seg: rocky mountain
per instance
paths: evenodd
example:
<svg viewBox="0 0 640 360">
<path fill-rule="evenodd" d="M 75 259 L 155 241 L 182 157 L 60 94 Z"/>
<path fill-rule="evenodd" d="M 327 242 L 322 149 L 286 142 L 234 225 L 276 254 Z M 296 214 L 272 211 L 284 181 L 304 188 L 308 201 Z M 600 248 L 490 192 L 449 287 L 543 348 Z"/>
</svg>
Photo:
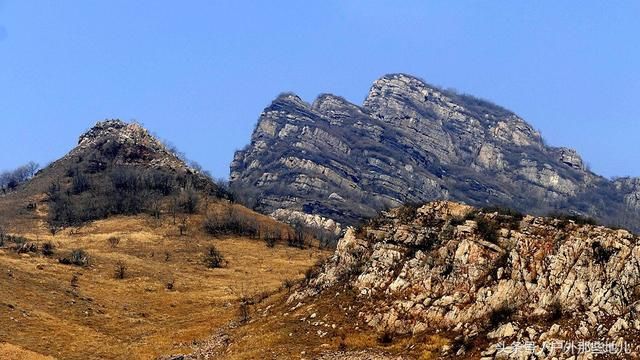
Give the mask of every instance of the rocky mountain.
<svg viewBox="0 0 640 360">
<path fill-rule="evenodd" d="M 357 229 L 350 229 L 339 242 L 335 254 L 308 280 L 307 284 L 289 297 L 289 305 L 314 303 L 333 298 L 343 292 L 354 292 L 357 298 L 349 309 L 362 321 L 392 342 L 405 336 L 414 337 L 440 333 L 452 340 L 438 350 L 443 357 L 474 358 L 565 358 L 578 354 L 584 359 L 603 354 L 615 358 L 637 356 L 640 351 L 640 319 L 637 314 L 640 310 L 640 239 L 625 230 L 615 230 L 571 220 L 525 216 L 512 212 L 482 211 L 457 203 L 439 201 L 416 207 L 406 206 L 386 212 Z M 565 347 L 552 345 L 589 343 L 591 347 L 569 353 Z M 330 323 L 332 319 L 321 314 L 323 320 Z"/>
<path fill-rule="evenodd" d="M 317 216 L 349 225 L 356 224 L 364 217 L 374 216 L 378 211 L 407 203 L 417 203 L 438 199 L 450 199 L 476 206 L 499 205 L 537 214 L 561 211 L 591 216 L 607 224 L 640 230 L 640 182 L 636 179 L 609 180 L 590 172 L 575 150 L 546 146 L 540 133 L 514 113 L 489 102 L 432 86 L 417 78 L 402 74 L 392 74 L 375 81 L 363 105 L 355 105 L 340 97 L 328 94 L 321 95 L 310 105 L 293 94 L 281 94 L 262 113 L 248 146 L 235 154 L 231 167 L 231 185 L 246 204 L 268 214 L 284 209 L 286 214 Z"/>
</svg>

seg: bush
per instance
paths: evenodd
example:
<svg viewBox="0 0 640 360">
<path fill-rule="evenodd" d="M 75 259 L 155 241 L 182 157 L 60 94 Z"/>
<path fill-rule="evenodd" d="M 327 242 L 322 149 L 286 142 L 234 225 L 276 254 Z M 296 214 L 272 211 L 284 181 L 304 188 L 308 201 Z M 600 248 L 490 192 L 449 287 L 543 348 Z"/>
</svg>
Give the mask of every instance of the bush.
<svg viewBox="0 0 640 360">
<path fill-rule="evenodd" d="M 524 219 L 524 214 L 516 210 L 510 208 L 502 207 L 488 207 L 490 208 L 485 208 L 481 211 L 486 214 L 491 213 L 498 213 L 498 219 L 501 223 L 505 223 L 507 228 L 514 230 L 519 230 L 520 226 L 520 222 Z"/>
<path fill-rule="evenodd" d="M 445 263 L 444 267 L 440 274 L 441 276 L 446 278 L 447 277 L 453 273 L 454 268 L 453 264 L 449 263 Z"/>
<path fill-rule="evenodd" d="M 379 334 L 377 338 L 378 343 L 384 345 L 388 345 L 392 343 L 393 341 L 393 333 L 389 330 L 385 330 Z"/>
<path fill-rule="evenodd" d="M 519 221 L 523 219 L 524 218 L 524 214 L 516 210 L 511 208 L 494 206 L 495 207 L 487 207 L 482 209 L 482 212 L 487 213 L 498 213 L 499 215 L 512 217 L 518 220 Z"/>
<path fill-rule="evenodd" d="M 52 256 L 54 253 L 55 247 L 52 242 L 47 242 L 42 245 L 42 249 L 41 250 L 43 255 L 46 256 Z"/>
<path fill-rule="evenodd" d="M 294 230 L 293 234 L 288 234 L 287 242 L 288 246 L 294 247 L 302 249 L 305 247 L 307 235 L 307 230 L 305 226 L 301 223 L 294 223 L 293 226 Z"/>
<path fill-rule="evenodd" d="M 69 256 L 58 259 L 61 264 L 70 265 L 82 266 L 83 267 L 88 266 L 90 262 L 90 259 L 88 254 L 85 250 L 81 249 L 76 249 L 71 252 Z"/>
<path fill-rule="evenodd" d="M 79 194 L 84 192 L 90 189 L 91 186 L 89 178 L 79 171 L 76 171 L 72 179 L 72 192 L 75 194 Z"/>
<path fill-rule="evenodd" d="M 486 242 L 496 243 L 498 239 L 498 235 L 499 225 L 492 220 L 485 218 L 479 215 L 476 219 L 477 227 L 477 231 Z"/>
<path fill-rule="evenodd" d="M 417 214 L 417 210 L 420 206 L 416 204 L 407 204 L 400 207 L 397 211 L 397 215 L 399 220 L 405 223 L 411 222 L 412 221 L 416 218 Z"/>
<path fill-rule="evenodd" d="M 503 305 L 496 309 L 492 311 L 489 317 L 489 325 L 493 328 L 497 327 L 502 324 L 509 321 L 515 313 L 515 309 L 507 304 L 503 304 Z"/>
<path fill-rule="evenodd" d="M 220 213 L 210 214 L 205 220 L 203 225 L 204 231 L 210 235 L 218 236 L 219 235 L 230 235 L 230 234 L 254 237 L 259 233 L 259 228 L 257 220 L 250 216 L 245 215 L 241 212 L 237 210 L 234 206 L 230 205 L 226 210 Z"/>
<path fill-rule="evenodd" d="M 30 162 L 26 164 L 15 169 L 11 171 L 7 171 L 0 173 L 0 188 L 4 194 L 9 190 L 14 190 L 20 185 L 25 183 L 33 177 L 36 173 L 39 167 L 38 163 Z"/>
<path fill-rule="evenodd" d="M 115 248 L 119 245 L 120 241 L 120 238 L 118 237 L 112 236 L 107 239 L 108 243 L 111 248 Z"/>
<path fill-rule="evenodd" d="M 122 261 L 117 261 L 115 268 L 115 273 L 114 275 L 115 279 L 124 279 L 126 275 L 127 268 L 125 263 Z"/>
<path fill-rule="evenodd" d="M 592 243 L 592 247 L 594 258 L 597 264 L 603 265 L 609 262 L 610 258 L 618 252 L 618 250 L 614 248 L 606 248 L 602 246 L 600 242 L 595 241 Z"/>
<path fill-rule="evenodd" d="M 282 284 L 283 289 L 286 289 L 288 293 L 290 293 L 292 288 L 295 286 L 295 281 L 291 279 L 285 279 Z"/>
<path fill-rule="evenodd" d="M 547 216 L 553 218 L 560 220 L 560 227 L 565 228 L 570 221 L 574 222 L 579 225 L 599 225 L 596 219 L 575 214 L 568 214 L 564 213 L 552 212 Z"/>
<path fill-rule="evenodd" d="M 278 239 L 277 237 L 270 234 L 266 234 L 264 237 L 265 242 L 267 246 L 267 247 L 271 248 L 275 247 L 275 245 Z"/>
<path fill-rule="evenodd" d="M 189 214 L 193 214 L 197 212 L 200 199 L 199 198 L 196 192 L 195 193 L 192 189 L 188 189 L 182 197 L 180 205 L 184 212 Z"/>
<path fill-rule="evenodd" d="M 209 247 L 205 256 L 205 263 L 208 268 L 220 268 L 226 266 L 226 262 L 223 255 L 219 251 L 214 245 Z"/>
<path fill-rule="evenodd" d="M 564 312 L 561 303 L 557 300 L 552 303 L 551 304 L 548 310 L 548 321 L 553 322 L 560 320 L 562 317 Z"/>
</svg>

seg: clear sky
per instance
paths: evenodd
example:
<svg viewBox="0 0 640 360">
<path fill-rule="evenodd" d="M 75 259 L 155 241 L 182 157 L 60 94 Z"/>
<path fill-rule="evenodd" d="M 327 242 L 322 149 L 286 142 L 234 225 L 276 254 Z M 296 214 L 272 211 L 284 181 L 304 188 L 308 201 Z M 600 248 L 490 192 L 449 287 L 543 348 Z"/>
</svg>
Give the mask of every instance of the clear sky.
<svg viewBox="0 0 640 360">
<path fill-rule="evenodd" d="M 233 151 L 247 144 L 259 114 L 280 92 L 293 91 L 309 102 L 322 92 L 331 92 L 361 104 L 372 82 L 386 73 L 403 72 L 418 76 L 433 84 L 449 87 L 493 101 L 518 113 L 540 131 L 551 145 L 575 147 L 596 172 L 606 175 L 640 175 L 640 1 L 378 1 L 374 0 L 254 1 L 0 0 L 0 169 L 8 169 L 30 160 L 45 164 L 67 153 L 75 144 L 79 135 L 97 121 L 105 118 L 136 119 L 217 176 L 226 178 Z"/>
</svg>

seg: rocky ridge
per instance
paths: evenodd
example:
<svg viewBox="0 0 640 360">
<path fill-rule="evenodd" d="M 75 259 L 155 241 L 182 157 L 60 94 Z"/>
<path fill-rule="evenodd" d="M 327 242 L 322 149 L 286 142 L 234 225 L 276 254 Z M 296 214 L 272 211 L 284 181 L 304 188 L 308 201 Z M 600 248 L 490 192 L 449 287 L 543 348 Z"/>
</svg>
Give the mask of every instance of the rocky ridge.
<svg viewBox="0 0 640 360">
<path fill-rule="evenodd" d="M 456 346 L 443 348 L 444 354 L 461 356 L 479 344 L 474 355 L 490 358 L 522 358 L 523 353 L 506 351 L 501 345 L 519 342 L 531 343 L 528 355 L 534 358 L 563 357 L 563 351 L 544 348 L 551 342 L 587 341 L 614 344 L 629 354 L 639 355 L 640 317 L 640 245 L 639 238 L 626 231 L 585 224 L 574 220 L 524 216 L 518 214 L 476 210 L 470 206 L 449 202 L 433 202 L 417 208 L 408 206 L 391 210 L 358 229 L 350 228 L 338 244 L 336 252 L 305 287 L 290 296 L 288 302 L 312 301 L 315 296 L 331 296 L 343 286 L 354 290 L 362 301 L 359 318 L 378 331 L 401 335 L 417 335 L 427 332 L 446 331 L 456 338 Z M 583 351 L 585 358 L 591 352 Z"/>
<path fill-rule="evenodd" d="M 239 192 L 244 203 L 267 214 L 284 209 L 325 217 L 346 225 L 356 224 L 364 217 L 374 217 L 379 211 L 403 204 L 445 199 L 464 202 L 476 206 L 501 205 L 536 214 L 545 214 L 559 210 L 592 216 L 607 224 L 626 227 L 635 230 L 640 229 L 640 193 L 637 179 L 608 180 L 589 171 L 580 156 L 573 149 L 552 147 L 545 144 L 540 133 L 512 112 L 486 101 L 434 87 L 417 78 L 403 74 L 390 74 L 374 82 L 362 107 L 334 95 L 322 94 L 311 105 L 291 93 L 279 95 L 261 114 L 249 145 L 236 153 L 231 166 L 231 186 Z"/>
</svg>

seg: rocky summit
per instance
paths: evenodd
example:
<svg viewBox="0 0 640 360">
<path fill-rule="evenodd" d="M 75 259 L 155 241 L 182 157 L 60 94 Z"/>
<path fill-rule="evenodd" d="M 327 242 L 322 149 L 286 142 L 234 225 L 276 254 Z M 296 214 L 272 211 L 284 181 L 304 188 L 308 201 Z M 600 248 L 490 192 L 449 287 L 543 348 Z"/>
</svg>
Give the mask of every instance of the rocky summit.
<svg viewBox="0 0 640 360">
<path fill-rule="evenodd" d="M 193 185 L 214 193 L 218 189 L 209 176 L 200 170 L 189 165 L 179 152 L 166 145 L 141 125 L 137 123 L 128 123 L 117 119 L 100 121 L 78 137 L 78 145 L 64 156 L 43 169 L 34 180 L 35 183 L 50 182 L 71 173 L 80 171 L 90 175 L 96 175 L 104 177 L 108 170 L 115 167 L 152 170 L 183 177 L 187 177 Z"/>
<path fill-rule="evenodd" d="M 640 230 L 640 187 L 638 179 L 609 180 L 590 172 L 576 150 L 547 146 L 538 131 L 514 113 L 487 101 L 432 86 L 417 78 L 402 74 L 392 74 L 375 81 L 363 105 L 355 105 L 340 97 L 328 94 L 320 96 L 310 105 L 293 94 L 281 94 L 262 113 L 248 146 L 235 154 L 231 167 L 231 184 L 245 204 L 270 214 L 282 209 L 301 217 L 307 214 L 313 222 L 335 220 L 338 226 L 356 224 L 363 218 L 374 216 L 380 210 L 404 204 L 443 199 L 459 201 L 476 206 L 500 205 L 540 215 L 560 210 L 593 217 L 607 224 Z"/>
<path fill-rule="evenodd" d="M 584 359 L 608 353 L 615 347 L 615 357 L 638 356 L 640 328 L 640 262 L 640 239 L 627 231 L 610 229 L 573 220 L 525 216 L 512 212 L 478 210 L 462 204 L 440 201 L 417 207 L 405 206 L 384 213 L 358 229 L 350 229 L 339 242 L 335 254 L 311 277 L 306 285 L 289 297 L 290 304 L 314 301 L 344 291 L 354 291 L 359 300 L 353 302 L 359 319 L 389 338 L 433 333 L 445 334 L 455 341 L 441 348 L 441 354 L 463 358 L 546 358 L 571 356 L 562 348 L 554 348 L 549 344 L 601 344 L 599 348 L 583 349 L 579 352 Z M 513 344 L 527 344 L 526 348 L 515 349 Z M 606 345 L 607 353 L 599 352 Z"/>
</svg>

